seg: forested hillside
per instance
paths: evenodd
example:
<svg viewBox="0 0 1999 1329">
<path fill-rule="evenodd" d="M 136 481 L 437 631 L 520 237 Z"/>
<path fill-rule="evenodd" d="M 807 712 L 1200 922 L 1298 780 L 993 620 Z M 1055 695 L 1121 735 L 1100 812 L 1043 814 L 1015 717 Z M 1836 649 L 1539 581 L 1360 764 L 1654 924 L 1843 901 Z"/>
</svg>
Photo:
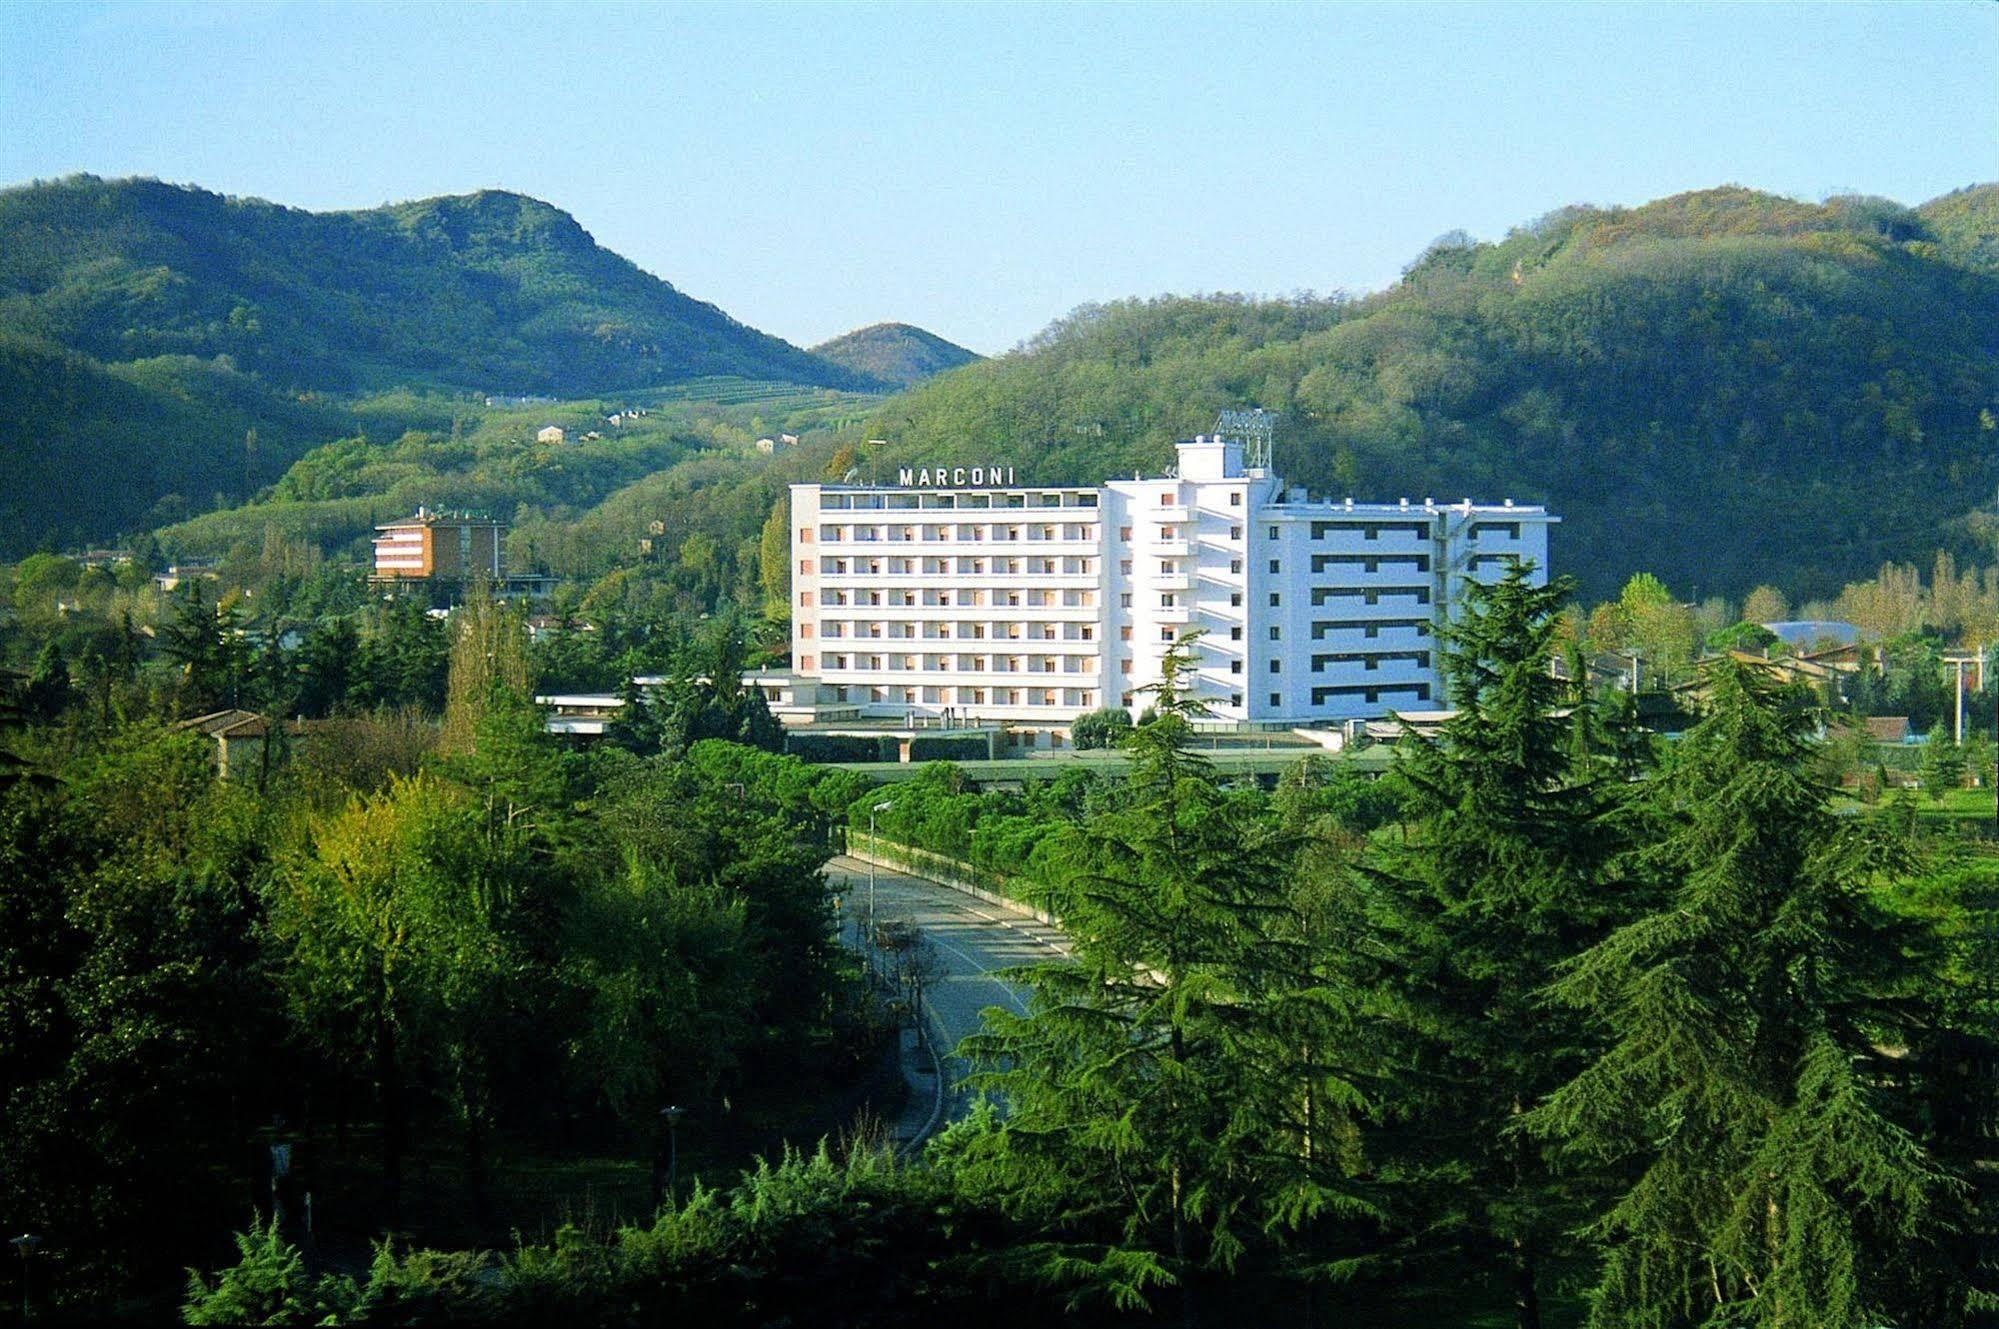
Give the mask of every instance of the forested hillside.
<svg viewBox="0 0 1999 1329">
<path fill-rule="evenodd" d="M 345 213 L 319 214 L 147 180 L 106 181 L 83 176 L 0 191 L 0 465 L 11 481 L 0 495 L 0 554 L 23 552 L 41 542 L 81 544 L 250 496 L 310 447 L 375 423 L 349 409 L 357 396 L 412 387 L 456 393 L 585 397 L 720 375 L 838 388 L 877 388 L 874 380 L 747 327 L 598 246 L 570 215 L 537 200 L 492 191 Z"/>
<path fill-rule="evenodd" d="M 1638 569 L 1668 569 L 1689 592 L 1739 595 L 1761 581 L 1820 596 L 1892 559 L 1927 559 L 1951 520 L 1990 500 L 1999 472 L 1999 276 L 1990 267 L 1995 190 L 1982 186 L 1913 210 L 1876 198 L 1803 203 L 1733 187 L 1684 195 L 1633 209 L 1564 208 L 1489 244 L 1448 236 L 1424 251 L 1394 288 L 1364 299 L 1164 298 L 1082 308 L 1016 352 L 937 379 L 886 405 L 869 430 L 892 444 L 871 458 L 883 473 L 914 460 L 1016 458 L 1035 479 L 1081 482 L 1164 464 L 1168 440 L 1210 428 L 1220 408 L 1255 403 L 1284 412 L 1276 463 L 1292 479 L 1333 495 L 1545 499 L 1563 516 L 1553 559 L 1600 599 Z"/>
<path fill-rule="evenodd" d="M 28 332 L 110 362 L 170 354 L 219 356 L 281 388 L 361 392 L 420 383 L 499 393 L 584 394 L 641 387 L 706 374 L 736 374 L 842 387 L 868 386 L 853 374 L 743 325 L 601 247 L 567 213 L 537 200 L 496 190 L 326 215 L 147 180 L 75 178 L 0 192 L 0 326 Z"/>
<path fill-rule="evenodd" d="M 916 326 L 899 323 L 880 323 L 849 332 L 812 348 L 813 354 L 897 388 L 906 388 L 950 369 L 981 359 L 977 354 Z"/>
</svg>

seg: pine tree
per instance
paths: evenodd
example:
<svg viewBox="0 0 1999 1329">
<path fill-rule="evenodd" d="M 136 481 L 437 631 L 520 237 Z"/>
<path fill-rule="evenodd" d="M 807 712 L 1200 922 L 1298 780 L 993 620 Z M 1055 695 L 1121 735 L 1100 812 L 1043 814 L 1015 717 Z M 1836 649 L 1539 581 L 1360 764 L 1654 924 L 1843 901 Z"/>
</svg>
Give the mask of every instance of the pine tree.
<svg viewBox="0 0 1999 1329">
<path fill-rule="evenodd" d="M 1931 799 L 1940 801 L 1948 791 L 1961 787 L 1964 781 L 1965 763 L 1962 750 L 1941 722 L 1933 726 L 1924 744 L 1920 772 L 1921 782 Z"/>
<path fill-rule="evenodd" d="M 1004 1129 L 1015 1192 L 1039 1197 L 1050 1277 L 1081 1283 L 1126 1307 L 1144 1304 L 1149 1286 L 1178 1284 L 1183 1318 L 1193 1318 L 1193 1281 L 1205 1271 L 1233 1268 L 1258 1229 L 1366 1207 L 1309 1146 L 1307 1101 L 1358 1110 L 1359 1094 L 1333 1062 L 1349 1003 L 1315 983 L 1298 927 L 1287 925 L 1287 846 L 1247 822 L 1188 744 L 1199 706 L 1184 685 L 1193 663 L 1191 635 L 1169 651 L 1155 695 L 1156 715 L 1123 740 L 1132 765 L 1123 804 L 1078 829 L 1054 898 L 1073 943 L 1073 961 L 1015 974 L 1035 989 L 1030 1015 L 988 1010 L 986 1032 L 967 1041 L 965 1051 L 987 1069 L 976 1082 L 1003 1095 L 1009 1109 Z"/>
<path fill-rule="evenodd" d="M 1561 962 L 1601 936 L 1628 899 L 1608 879 L 1617 844 L 1613 793 L 1588 773 L 1606 764 L 1592 758 L 1578 774 L 1568 685 L 1550 671 L 1567 583 L 1536 587 L 1522 565 L 1497 584 L 1468 586 L 1464 616 L 1445 633 L 1444 668 L 1456 712 L 1434 739 L 1408 733 L 1394 777 L 1409 790 L 1404 812 L 1417 829 L 1377 872 L 1377 887 L 1398 965 L 1394 983 L 1405 1005 L 1405 1069 L 1394 1091 L 1397 1125 L 1383 1142 L 1410 1185 L 1404 1218 L 1425 1228 L 1434 1250 L 1478 1263 L 1503 1262 L 1521 1329 L 1538 1327 L 1544 1268 L 1572 1251 L 1567 1234 L 1589 1202 L 1589 1186 L 1555 1167 L 1549 1151 L 1516 1130 L 1519 1116 L 1583 1065 L 1588 1045 L 1576 1017 L 1548 1009 L 1540 994 Z"/>
<path fill-rule="evenodd" d="M 1709 672 L 1713 711 L 1688 736 L 1645 800 L 1663 834 L 1637 857 L 1665 898 L 1569 963 L 1553 995 L 1600 1030 L 1606 1049 L 1530 1114 L 1528 1128 L 1578 1160 L 1636 1168 L 1636 1179 L 1591 1229 L 1605 1251 L 1588 1323 L 1630 1329 L 1720 1325 L 1834 1328 L 1953 1323 L 1954 1281 L 1936 1243 L 1952 1184 L 1890 1110 L 1889 1091 L 1898 1075 L 1893 1049 L 1909 1047 L 1918 1013 L 1907 998 L 1925 979 L 1916 927 L 1887 914 L 1869 895 L 1881 858 L 1862 827 L 1842 822 L 1808 776 L 1813 715 L 1757 667 L 1724 660 Z"/>
</svg>

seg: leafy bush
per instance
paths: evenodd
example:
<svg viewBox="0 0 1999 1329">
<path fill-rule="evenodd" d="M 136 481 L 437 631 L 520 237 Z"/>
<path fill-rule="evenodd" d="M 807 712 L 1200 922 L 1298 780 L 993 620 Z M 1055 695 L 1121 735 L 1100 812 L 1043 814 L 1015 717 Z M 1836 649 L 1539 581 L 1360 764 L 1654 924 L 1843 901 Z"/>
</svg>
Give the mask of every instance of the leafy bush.
<svg viewBox="0 0 1999 1329">
<path fill-rule="evenodd" d="M 1120 707 L 1105 707 L 1079 717 L 1071 724 L 1071 737 L 1076 750 L 1114 749 L 1123 734 L 1132 729 L 1132 720 L 1128 711 Z"/>
</svg>

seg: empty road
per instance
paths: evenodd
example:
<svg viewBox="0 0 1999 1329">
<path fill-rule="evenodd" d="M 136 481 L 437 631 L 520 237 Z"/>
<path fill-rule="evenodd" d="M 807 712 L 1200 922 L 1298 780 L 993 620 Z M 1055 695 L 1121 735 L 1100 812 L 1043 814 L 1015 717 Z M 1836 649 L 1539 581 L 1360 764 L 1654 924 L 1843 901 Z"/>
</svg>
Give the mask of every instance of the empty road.
<svg viewBox="0 0 1999 1329">
<path fill-rule="evenodd" d="M 935 958 L 935 972 L 924 995 L 932 1017 L 931 1030 L 941 1057 L 965 1036 L 980 1030 L 982 1010 L 993 1005 L 1025 1014 L 1029 993 L 1023 987 L 1000 980 L 996 971 L 1068 957 L 1067 943 L 1060 931 L 1021 912 L 993 904 L 923 878 L 884 868 L 876 869 L 873 907 L 877 920 L 906 920 L 920 930 Z M 846 935 L 852 944 L 868 910 L 868 864 L 842 855 L 828 863 L 828 876 L 847 885 L 844 913 L 850 922 Z M 965 1066 L 954 1057 L 943 1056 L 948 1085 L 944 1121 L 958 1116 L 968 1104 L 962 1088 Z"/>
</svg>

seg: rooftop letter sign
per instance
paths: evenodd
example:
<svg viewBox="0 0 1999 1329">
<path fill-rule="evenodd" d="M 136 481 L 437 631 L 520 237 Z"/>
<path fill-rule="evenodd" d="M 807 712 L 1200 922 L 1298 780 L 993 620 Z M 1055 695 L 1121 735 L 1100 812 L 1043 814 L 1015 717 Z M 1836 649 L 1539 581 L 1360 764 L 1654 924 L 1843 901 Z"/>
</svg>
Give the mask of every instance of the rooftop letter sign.
<svg viewBox="0 0 1999 1329">
<path fill-rule="evenodd" d="M 900 468 L 898 482 L 901 486 L 936 487 L 964 486 L 1011 485 L 1015 483 L 1013 466 L 940 467 L 931 468 Z"/>
</svg>

